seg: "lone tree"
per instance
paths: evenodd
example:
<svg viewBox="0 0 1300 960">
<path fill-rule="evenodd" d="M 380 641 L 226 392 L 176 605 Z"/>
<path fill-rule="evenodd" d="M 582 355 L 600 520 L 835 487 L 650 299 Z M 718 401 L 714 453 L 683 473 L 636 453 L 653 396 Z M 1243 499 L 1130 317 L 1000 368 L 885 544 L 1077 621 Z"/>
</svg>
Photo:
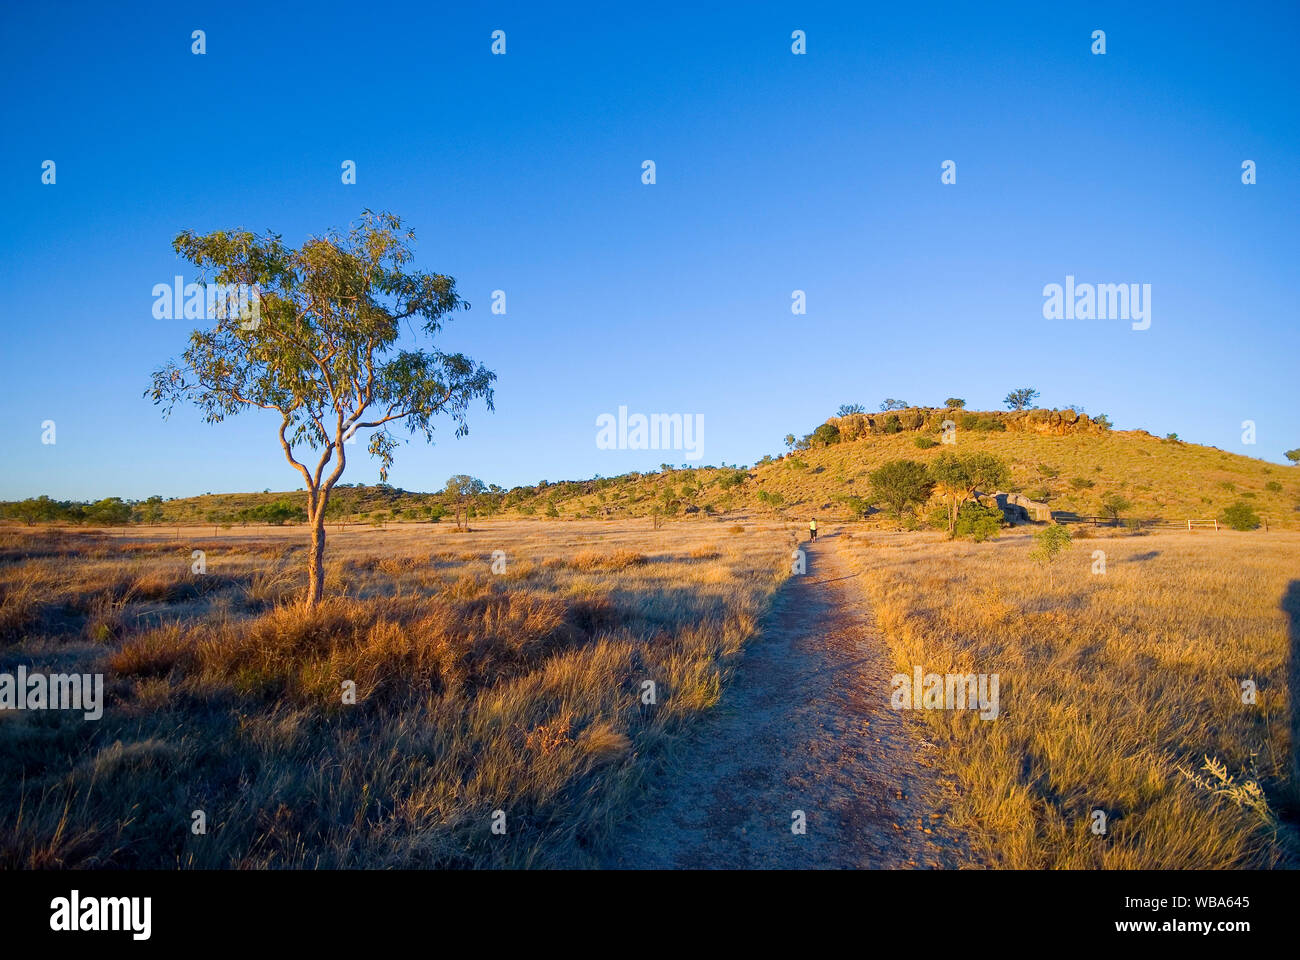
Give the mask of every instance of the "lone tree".
<svg viewBox="0 0 1300 960">
<path fill-rule="evenodd" d="M 1300 448 L 1285 451 L 1285 455 L 1293 464 L 1300 465 Z"/>
<path fill-rule="evenodd" d="M 1028 387 L 1012 390 L 1006 397 L 1004 401 L 1009 409 L 1018 411 L 1023 410 L 1035 399 L 1039 396 L 1039 392 Z"/>
<path fill-rule="evenodd" d="M 488 491 L 482 480 L 465 475 L 456 475 L 448 479 L 445 488 L 445 492 L 452 500 L 456 525 L 458 530 L 464 530 L 468 528 L 468 516 L 470 507 L 479 496 Z"/>
<path fill-rule="evenodd" d="M 890 398 L 886 398 L 880 405 L 881 412 L 884 412 L 907 409 L 908 405 L 906 401 Z"/>
<path fill-rule="evenodd" d="M 960 409 L 964 408 L 966 404 L 966 399 L 951 397 L 945 400 L 945 408 L 952 409 Z"/>
<path fill-rule="evenodd" d="M 865 408 L 863 405 L 854 403 L 855 404 L 841 404 L 837 411 L 836 416 L 841 417 L 857 414 L 865 414 Z"/>
<path fill-rule="evenodd" d="M 445 354 L 431 345 L 448 313 L 470 306 L 457 295 L 452 277 L 410 270 L 413 235 L 395 215 L 366 211 L 344 236 L 332 231 L 306 240 L 298 250 L 284 245 L 279 235 L 220 231 L 201 236 L 187 230 L 173 240 L 175 252 L 198 268 L 201 281 L 250 285 L 257 293 L 255 318 L 218 314 L 213 328 L 193 331 L 182 357 L 153 372 L 153 387 L 145 392 L 169 416 L 178 401 L 193 402 L 209 424 L 256 407 L 279 415 L 278 438 L 285 457 L 305 481 L 311 538 L 306 606 L 311 609 L 323 597 L 325 522 L 330 493 L 347 465 L 345 446 L 358 430 L 370 430 L 368 452 L 380 461 L 380 481 L 386 481 L 399 440 L 391 430 L 400 426 L 432 443 L 436 415 L 447 414 L 456 422 L 456 437 L 468 432 L 465 416 L 471 401 L 481 397 L 492 410 L 495 374 L 461 354 Z M 294 452 L 304 446 L 319 453 L 315 466 Z M 410 320 L 423 320 L 418 334 Z"/>
<path fill-rule="evenodd" d="M 895 516 L 901 515 L 909 506 L 924 504 L 929 498 L 935 484 L 924 464 L 910 460 L 895 460 L 887 463 L 869 474 L 869 480 L 873 498 L 886 504 Z"/>
<path fill-rule="evenodd" d="M 1131 502 L 1120 494 L 1112 491 L 1102 496 L 1100 503 L 1103 514 L 1111 519 L 1118 526 L 1121 514 L 1132 506 Z"/>
<path fill-rule="evenodd" d="M 962 504 L 974 497 L 975 491 L 983 489 L 986 493 L 1007 482 L 1009 471 L 1005 462 L 992 454 L 982 452 L 963 456 L 950 453 L 942 454 L 931 463 L 930 473 L 939 491 L 949 503 L 949 535 L 954 536 L 959 510 Z"/>
</svg>

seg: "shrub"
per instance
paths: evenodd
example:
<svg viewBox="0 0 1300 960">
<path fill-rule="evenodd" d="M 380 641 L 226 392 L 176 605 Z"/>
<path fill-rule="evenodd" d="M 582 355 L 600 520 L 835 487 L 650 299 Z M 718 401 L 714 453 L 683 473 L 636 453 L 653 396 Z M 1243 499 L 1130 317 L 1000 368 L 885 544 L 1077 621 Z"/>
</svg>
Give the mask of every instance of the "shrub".
<svg viewBox="0 0 1300 960">
<path fill-rule="evenodd" d="M 858 518 L 862 516 L 866 513 L 869 506 L 865 499 L 859 496 L 847 496 L 842 498 L 842 501 L 849 511 L 852 518 Z"/>
<path fill-rule="evenodd" d="M 928 500 L 934 485 L 925 465 L 912 460 L 897 460 L 886 463 L 869 474 L 872 496 L 877 500 L 886 504 L 897 517 L 909 506 L 923 503 Z"/>
<path fill-rule="evenodd" d="M 918 435 L 914 440 L 914 445 L 920 449 L 929 449 L 938 445 L 938 441 L 926 435 Z"/>
<path fill-rule="evenodd" d="M 1081 477 L 1074 477 L 1069 482 L 1071 487 L 1076 491 L 1080 491 L 1094 486 L 1094 480 Z"/>
<path fill-rule="evenodd" d="M 730 489 L 743 483 L 748 477 L 748 473 L 743 470 L 731 468 L 719 470 L 717 478 L 720 487 L 724 490 Z"/>
<path fill-rule="evenodd" d="M 828 446 L 840 442 L 840 430 L 834 424 L 824 423 L 813 431 L 811 441 L 814 446 Z"/>
<path fill-rule="evenodd" d="M 945 401 L 945 407 L 949 409 L 961 409 L 965 407 L 966 403 L 965 399 L 949 397 Z"/>
<path fill-rule="evenodd" d="M 958 537 L 966 537 L 979 542 L 995 537 L 1001 528 L 1004 518 L 1000 509 L 985 506 L 975 501 L 968 501 L 959 508 L 954 534 Z"/>
<path fill-rule="evenodd" d="M 1243 531 L 1253 530 L 1260 526 L 1260 518 L 1251 505 L 1240 500 L 1223 510 L 1219 519 L 1228 525 L 1234 530 Z"/>
<path fill-rule="evenodd" d="M 1270 481 L 1265 485 L 1265 489 L 1270 492 L 1276 493 L 1282 491 L 1282 485 L 1276 481 Z"/>
</svg>

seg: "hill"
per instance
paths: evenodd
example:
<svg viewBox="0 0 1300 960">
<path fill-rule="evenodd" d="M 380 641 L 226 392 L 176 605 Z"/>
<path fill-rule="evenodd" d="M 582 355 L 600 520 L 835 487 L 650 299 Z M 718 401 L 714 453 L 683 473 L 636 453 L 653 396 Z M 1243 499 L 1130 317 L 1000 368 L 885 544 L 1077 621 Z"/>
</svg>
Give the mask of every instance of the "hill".
<svg viewBox="0 0 1300 960">
<path fill-rule="evenodd" d="M 1131 503 L 1126 517 L 1215 518 L 1228 506 L 1243 499 L 1273 526 L 1300 526 L 1300 471 L 1218 449 L 1154 436 L 1142 430 L 1116 431 L 1105 421 L 1071 411 L 1039 410 L 982 412 L 914 407 L 892 412 L 831 417 L 785 455 L 764 458 L 752 467 L 686 467 L 504 489 L 493 486 L 474 500 L 475 515 L 532 516 L 555 519 L 641 517 L 803 518 L 813 514 L 829 519 L 858 517 L 871 513 L 870 472 L 890 460 L 911 459 L 926 463 L 945 451 L 993 453 L 1010 467 L 1010 490 L 1049 504 L 1053 511 L 1096 516 L 1103 496 L 1116 492 Z M 356 522 L 427 521 L 451 514 L 452 500 L 444 493 L 415 493 L 385 486 L 340 486 L 331 497 L 336 519 Z M 162 507 L 164 521 L 238 523 L 279 505 L 299 507 L 302 493 L 269 491 L 259 494 L 220 494 L 166 501 Z M 946 420 L 954 424 L 955 444 L 940 443 Z"/>
</svg>

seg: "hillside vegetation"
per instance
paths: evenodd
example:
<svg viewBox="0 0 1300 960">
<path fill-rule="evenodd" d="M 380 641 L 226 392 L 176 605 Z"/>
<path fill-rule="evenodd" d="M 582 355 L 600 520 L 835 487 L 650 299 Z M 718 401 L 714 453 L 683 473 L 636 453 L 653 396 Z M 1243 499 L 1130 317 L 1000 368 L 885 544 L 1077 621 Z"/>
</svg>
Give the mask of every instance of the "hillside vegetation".
<svg viewBox="0 0 1300 960">
<path fill-rule="evenodd" d="M 912 408 L 879 414 L 854 414 L 829 419 L 782 456 L 763 458 L 750 468 L 663 465 L 659 471 L 516 487 L 508 490 L 491 484 L 470 499 L 470 515 L 561 519 L 642 517 L 649 520 L 714 516 L 851 519 L 867 516 L 891 523 L 876 512 L 867 475 L 889 461 L 908 459 L 928 464 L 944 452 L 988 452 L 1005 461 L 1010 473 L 1009 490 L 1049 504 L 1053 511 L 1092 516 L 1103 514 L 1102 498 L 1116 494 L 1129 503 L 1123 515 L 1131 518 L 1208 519 L 1243 501 L 1271 526 L 1300 527 L 1300 470 L 1213 448 L 1155 436 L 1141 430 L 1115 431 L 1106 421 L 1070 411 L 1041 410 L 977 412 L 957 409 Z M 217 494 L 135 505 L 106 501 L 86 507 L 85 523 L 106 523 L 127 521 L 228 524 L 300 521 L 303 492 Z M 447 493 L 414 493 L 387 486 L 340 486 L 332 493 L 330 522 L 451 522 L 456 498 Z M 8 504 L 7 514 L 17 519 L 84 519 L 58 516 L 57 504 Z M 945 420 L 955 425 L 955 444 L 941 443 Z"/>
</svg>

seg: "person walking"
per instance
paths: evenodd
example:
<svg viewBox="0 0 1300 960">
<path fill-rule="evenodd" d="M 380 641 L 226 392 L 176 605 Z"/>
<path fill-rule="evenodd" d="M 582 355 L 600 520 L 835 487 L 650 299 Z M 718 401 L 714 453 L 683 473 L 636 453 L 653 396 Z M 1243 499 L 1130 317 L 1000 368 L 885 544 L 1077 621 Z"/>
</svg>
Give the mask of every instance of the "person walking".
<svg viewBox="0 0 1300 960">
<path fill-rule="evenodd" d="M 810 522 L 809 527 L 810 537 L 810 541 L 815 541 L 817 538 L 817 522 L 814 517 Z"/>
</svg>

